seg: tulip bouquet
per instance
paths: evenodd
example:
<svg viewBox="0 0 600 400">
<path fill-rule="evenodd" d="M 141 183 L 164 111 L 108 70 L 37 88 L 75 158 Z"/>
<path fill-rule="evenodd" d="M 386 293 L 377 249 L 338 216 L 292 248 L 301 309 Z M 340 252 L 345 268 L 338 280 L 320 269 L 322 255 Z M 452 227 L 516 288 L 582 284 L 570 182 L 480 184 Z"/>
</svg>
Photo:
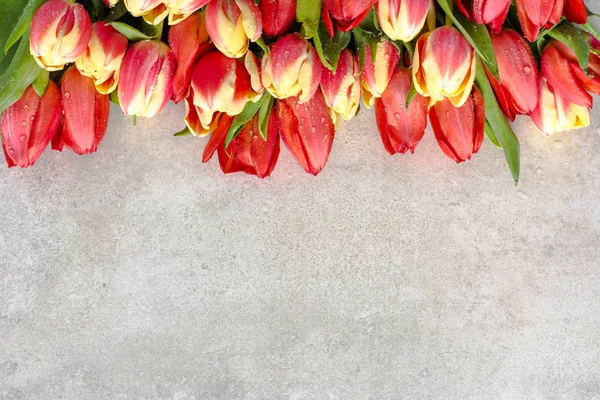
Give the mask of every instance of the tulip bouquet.
<svg viewBox="0 0 600 400">
<path fill-rule="evenodd" d="M 3 0 L 0 34 L 0 101 L 2 145 L 8 166 L 30 167 L 51 142 L 53 150 L 69 149 L 78 154 L 95 153 L 107 129 L 111 101 L 133 118 L 156 116 L 170 100 L 185 105 L 185 129 L 175 135 L 210 136 L 201 161 L 206 162 L 216 153 L 224 173 L 243 172 L 264 178 L 271 174 L 279 157 L 281 140 L 306 172 L 316 175 L 325 167 L 339 122 L 353 118 L 361 107 L 374 108 L 383 146 L 390 154 L 414 152 L 424 134 L 429 120 L 442 152 L 457 163 L 469 160 L 481 147 L 485 137 L 504 152 L 515 182 L 519 177 L 519 142 L 510 125 L 517 115 L 528 115 L 544 135 L 589 125 L 593 93 L 600 94 L 600 35 L 587 21 L 592 14 L 580 0 L 128 0 Z"/>
</svg>

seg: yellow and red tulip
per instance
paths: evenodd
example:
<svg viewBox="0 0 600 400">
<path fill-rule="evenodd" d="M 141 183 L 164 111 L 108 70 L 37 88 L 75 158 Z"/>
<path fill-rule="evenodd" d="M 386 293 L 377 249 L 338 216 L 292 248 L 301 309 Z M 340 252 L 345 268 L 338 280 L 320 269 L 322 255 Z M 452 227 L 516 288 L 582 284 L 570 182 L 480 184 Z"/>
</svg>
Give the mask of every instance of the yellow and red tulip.
<svg viewBox="0 0 600 400">
<path fill-rule="evenodd" d="M 498 63 L 500 82 L 492 74 L 488 73 L 489 80 L 493 87 L 504 114 L 514 121 L 517 114 L 529 114 L 538 106 L 539 74 L 531 49 L 522 36 L 513 30 L 505 29 L 491 37 L 493 47 Z"/>
<path fill-rule="evenodd" d="M 74 152 L 81 155 L 95 152 L 104 136 L 107 128 L 110 108 L 110 104 L 108 95 L 97 93 L 93 79 L 80 74 L 76 67 L 72 66 L 61 77 L 61 88 L 64 117 L 62 128 L 59 135 L 53 139 L 53 148 L 62 151 L 64 145 Z"/>
<path fill-rule="evenodd" d="M 174 25 L 178 24 L 186 19 L 197 11 L 202 7 L 209 3 L 212 0 L 166 0 L 165 2 L 168 8 L 168 20 L 170 25 Z"/>
<path fill-rule="evenodd" d="M 262 16 L 263 30 L 266 35 L 272 37 L 283 36 L 291 27 L 296 19 L 296 12 L 297 0 L 259 0 L 259 6 Z"/>
<path fill-rule="evenodd" d="M 40 97 L 31 85 L 27 88 L 19 100 L 2 113 L 0 124 L 0 130 L 4 155 L 9 168 L 16 166 L 23 168 L 33 165 L 45 149 L 60 128 L 62 117 L 61 94 L 55 83 L 50 81 L 44 94 Z"/>
<path fill-rule="evenodd" d="M 459 31 L 452 27 L 444 26 L 425 34 L 419 38 L 415 50 L 412 69 L 415 88 L 417 92 L 430 99 L 430 104 L 447 99 L 456 107 L 462 106 L 470 96 L 476 74 L 476 57 L 472 47 Z"/>
<path fill-rule="evenodd" d="M 516 0 L 516 5 L 520 22 L 524 35 L 529 41 L 533 42 L 537 40 L 541 28 L 546 26 L 550 27 L 559 22 L 563 14 L 563 11 L 566 3 L 565 0 Z"/>
<path fill-rule="evenodd" d="M 458 163 L 463 162 L 470 159 L 472 155 L 478 152 L 481 147 L 484 138 L 485 120 L 485 111 L 483 98 L 478 88 L 474 85 L 473 89 L 462 106 L 457 107 L 448 99 L 438 101 L 429 111 L 430 120 L 437 141 L 440 147 L 447 156 Z"/>
<path fill-rule="evenodd" d="M 89 15 L 82 5 L 66 0 L 50 0 L 44 4 L 37 10 L 32 19 L 30 41 L 30 51 L 36 62 L 43 68 L 50 71 L 62 70 L 66 64 L 74 62 L 84 53 L 90 40 L 92 27 Z"/>
<path fill-rule="evenodd" d="M 414 96 L 407 109 L 406 102 L 411 88 L 411 74 L 409 70 L 400 68 L 396 70 L 387 88 L 381 97 L 375 100 L 375 109 L 377 124 L 385 149 L 392 155 L 398 153 L 404 154 L 410 150 L 413 154 L 416 147 L 423 137 L 427 126 L 427 115 L 428 103 L 426 98 L 418 94 Z"/>
<path fill-rule="evenodd" d="M 93 79 L 98 91 L 103 94 L 107 94 L 111 92 L 116 88 L 119 78 L 119 68 L 127 50 L 128 39 L 109 24 L 105 22 L 97 22 L 93 25 L 91 38 L 86 50 L 76 62 L 76 66 L 80 73 Z"/>
<path fill-rule="evenodd" d="M 321 80 L 321 89 L 323 93 L 326 104 L 330 109 L 333 122 L 337 125 L 338 117 L 349 120 L 355 116 L 359 106 L 361 97 L 360 68 L 358 60 L 350 50 L 346 49 L 341 53 L 338 63 L 336 71 L 333 72 L 324 67 Z"/>
<path fill-rule="evenodd" d="M 318 89 L 322 74 L 322 65 L 316 50 L 304 39 L 299 34 L 295 33 L 284 36 L 271 46 L 270 54 L 263 55 L 261 66 L 261 76 L 263 84 L 270 94 L 279 99 L 298 96 L 298 101 L 302 103 L 311 99 Z"/>
<path fill-rule="evenodd" d="M 540 81 L 539 103 L 537 108 L 531 114 L 531 119 L 544 135 L 549 136 L 555 133 L 586 127 L 590 125 L 590 108 L 582 106 L 571 101 L 559 92 L 550 87 L 546 80 L 543 77 Z"/>
<path fill-rule="evenodd" d="M 261 37 L 262 31 L 262 20 L 259 8 L 255 5 L 254 0 L 212 0 L 208 5 L 206 9 L 206 28 L 211 39 L 216 47 L 223 53 L 229 57 L 236 58 L 242 57 L 248 49 L 249 41 L 255 41 Z"/>
<path fill-rule="evenodd" d="M 386 89 L 394 73 L 399 62 L 400 56 L 398 49 L 391 43 L 387 41 L 382 41 L 377 44 L 375 60 L 373 64 L 371 50 L 368 45 L 366 49 L 365 62 L 361 77 L 363 92 L 363 101 L 368 108 L 372 107 L 375 103 L 375 99 L 381 97 L 383 93 Z"/>
<path fill-rule="evenodd" d="M 409 42 L 416 37 L 423 28 L 427 19 L 428 15 L 435 15 L 430 13 L 434 8 L 433 0 L 379 0 L 377 4 L 378 21 L 382 31 L 386 34 L 393 40 L 397 40 Z"/>
<path fill-rule="evenodd" d="M 124 3 L 129 13 L 135 17 L 142 17 L 148 24 L 156 25 L 163 21 L 169 13 L 169 9 L 163 0 L 124 0 Z"/>
<path fill-rule="evenodd" d="M 186 114 L 185 121 L 193 135 L 203 136 L 215 130 L 219 121 L 219 117 L 224 113 L 230 116 L 235 116 L 243 110 L 247 102 L 258 100 L 258 94 L 253 90 L 250 75 L 241 60 L 229 58 L 217 50 L 208 53 L 201 58 L 195 66 L 192 75 L 191 88 L 190 93 L 185 102 L 186 106 Z"/>
<path fill-rule="evenodd" d="M 208 34 L 205 27 L 205 16 L 203 12 L 198 12 L 191 15 L 183 21 L 172 27 L 169 31 L 169 44 L 172 50 L 177 66 L 173 81 L 173 99 L 176 104 L 187 96 L 192 76 L 193 69 L 198 60 L 205 54 L 215 48 L 210 42 Z"/>
<path fill-rule="evenodd" d="M 489 25 L 493 33 L 498 33 L 501 29 L 503 24 L 507 17 L 511 4 L 511 0 L 495 0 L 491 1 L 485 0 L 457 0 L 456 3 L 461 12 L 471 20 L 480 25 Z"/>
<path fill-rule="evenodd" d="M 317 92 L 308 102 L 301 103 L 297 97 L 293 97 L 277 102 L 276 106 L 281 135 L 285 145 L 306 172 L 317 176 L 325 166 L 331 150 L 334 137 L 334 125 L 330 117 L 329 110 L 321 93 Z"/>
<path fill-rule="evenodd" d="M 175 71 L 175 61 L 171 50 L 166 44 L 156 40 L 144 40 L 135 43 L 127 52 L 123 60 L 120 71 L 120 83 L 118 87 L 118 97 L 121 108 L 126 115 L 133 115 L 151 118 L 162 110 L 172 96 L 173 92 L 173 78 Z"/>
<path fill-rule="evenodd" d="M 364 0 L 360 1 L 356 0 L 323 0 L 323 10 L 322 14 L 325 24 L 329 25 L 328 30 L 331 36 L 334 30 L 331 26 L 333 25 L 342 32 L 347 32 L 357 27 L 365 18 L 368 14 L 371 8 L 378 0 Z"/>
</svg>

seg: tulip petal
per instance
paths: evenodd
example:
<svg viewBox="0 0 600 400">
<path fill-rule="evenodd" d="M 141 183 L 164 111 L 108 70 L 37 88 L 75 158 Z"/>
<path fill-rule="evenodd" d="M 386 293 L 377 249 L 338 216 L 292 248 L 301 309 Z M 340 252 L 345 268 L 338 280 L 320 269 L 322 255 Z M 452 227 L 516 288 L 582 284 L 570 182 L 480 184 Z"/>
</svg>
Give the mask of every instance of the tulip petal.
<svg viewBox="0 0 600 400">
<path fill-rule="evenodd" d="M 550 86 L 572 102 L 587 108 L 591 108 L 592 104 L 592 98 L 580 84 L 571 67 L 572 62 L 567 59 L 559 50 L 559 48 L 552 41 L 544 50 L 542 55 L 541 66 L 543 75 L 547 79 Z"/>
<path fill-rule="evenodd" d="M 291 27 L 295 21 L 296 15 L 296 0 L 259 0 L 259 6 L 262 17 L 263 29 L 266 35 L 272 37 L 280 36 L 286 33 Z"/>
</svg>

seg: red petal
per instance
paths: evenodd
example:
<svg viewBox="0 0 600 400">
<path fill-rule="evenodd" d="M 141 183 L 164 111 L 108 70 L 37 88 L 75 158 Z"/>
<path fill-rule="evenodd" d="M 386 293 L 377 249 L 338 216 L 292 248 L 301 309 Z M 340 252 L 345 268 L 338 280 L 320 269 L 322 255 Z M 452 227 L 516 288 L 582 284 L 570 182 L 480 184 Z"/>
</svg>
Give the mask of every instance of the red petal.
<svg viewBox="0 0 600 400">
<path fill-rule="evenodd" d="M 280 151 L 280 137 L 276 114 L 272 113 L 269 117 L 267 132 L 267 140 L 265 141 L 258 133 L 258 123 L 255 132 L 252 138 L 251 156 L 253 161 L 256 173 L 261 179 L 270 176 L 277 162 Z"/>
<path fill-rule="evenodd" d="M 275 37 L 283 35 L 290 29 L 296 18 L 296 0 L 260 0 L 259 6 L 262 16 L 263 30 L 267 36 Z"/>
<path fill-rule="evenodd" d="M 226 136 L 231 124 L 233 118 L 224 113 L 222 113 L 219 118 L 217 129 L 212 133 L 210 138 L 204 150 L 203 155 L 202 162 L 205 163 L 209 161 L 219 146 L 223 147 Z"/>
<path fill-rule="evenodd" d="M 552 42 L 544 50 L 542 56 L 541 64 L 543 76 L 547 79 L 551 87 L 562 94 L 566 98 L 572 102 L 588 108 L 592 108 L 592 98 L 585 90 L 582 86 L 571 68 L 572 62 L 565 57 Z"/>
<path fill-rule="evenodd" d="M 571 22 L 579 24 L 583 24 L 587 23 L 587 11 L 585 5 L 584 0 L 572 0 L 565 4 L 564 13 L 565 17 Z"/>
</svg>

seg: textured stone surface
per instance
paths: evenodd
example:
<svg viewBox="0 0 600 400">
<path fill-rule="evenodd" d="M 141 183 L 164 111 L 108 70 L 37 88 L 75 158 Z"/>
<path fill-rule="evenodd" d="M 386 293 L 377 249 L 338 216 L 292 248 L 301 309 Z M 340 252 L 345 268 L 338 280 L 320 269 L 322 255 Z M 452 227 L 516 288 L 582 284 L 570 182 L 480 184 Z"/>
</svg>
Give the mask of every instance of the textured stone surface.
<svg viewBox="0 0 600 400">
<path fill-rule="evenodd" d="M 285 149 L 273 178 L 263 181 L 243 175 L 222 176 L 216 161 L 201 166 L 200 159 L 205 140 L 171 137 L 183 115 L 180 107 L 170 105 L 159 119 L 139 121 L 136 128 L 114 108 L 109 132 L 98 153 L 84 157 L 47 151 L 31 170 L 0 170 L 0 399 L 486 399 L 600 399 L 600 108 L 593 112 L 595 127 L 545 139 L 524 119 L 515 124 L 522 140 L 523 180 L 514 188 L 502 154 L 488 142 L 471 162 L 458 166 L 443 156 L 430 131 L 414 156 L 387 156 L 376 133 L 373 112 L 365 112 L 340 130 L 327 168 L 317 179 L 304 173 Z"/>
</svg>

